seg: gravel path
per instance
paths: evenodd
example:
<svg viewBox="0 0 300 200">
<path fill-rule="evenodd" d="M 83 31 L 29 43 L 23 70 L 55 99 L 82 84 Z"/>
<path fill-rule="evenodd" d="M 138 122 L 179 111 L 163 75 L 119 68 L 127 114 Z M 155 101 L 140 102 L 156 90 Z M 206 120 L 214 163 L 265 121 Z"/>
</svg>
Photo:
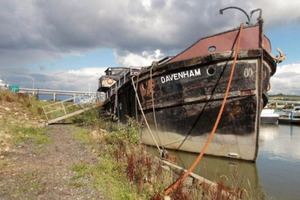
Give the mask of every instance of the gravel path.
<svg viewBox="0 0 300 200">
<path fill-rule="evenodd" d="M 41 199 L 54 200 L 68 199 L 72 200 L 79 199 L 104 199 L 99 189 L 94 188 L 92 182 L 85 177 L 81 178 L 80 183 L 74 182 L 73 177 L 78 173 L 71 169 L 76 164 L 94 165 L 98 162 L 98 158 L 89 151 L 85 144 L 77 140 L 72 137 L 73 132 L 76 131 L 76 127 L 67 125 L 53 125 L 47 128 L 47 136 L 53 141 L 49 144 L 45 144 L 38 146 L 27 144 L 17 146 L 17 151 L 15 151 L 6 155 L 7 162 L 6 166 L 1 168 L 0 175 L 0 199 L 10 200 L 11 199 Z"/>
</svg>

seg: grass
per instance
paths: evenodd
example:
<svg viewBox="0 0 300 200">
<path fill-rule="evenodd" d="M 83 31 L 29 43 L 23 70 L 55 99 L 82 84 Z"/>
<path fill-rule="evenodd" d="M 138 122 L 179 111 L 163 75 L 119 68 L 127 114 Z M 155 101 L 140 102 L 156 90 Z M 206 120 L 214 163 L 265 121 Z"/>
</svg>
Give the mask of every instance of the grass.
<svg viewBox="0 0 300 200">
<path fill-rule="evenodd" d="M 74 130 L 73 137 L 82 142 L 87 144 L 94 153 L 99 156 L 100 161 L 95 164 L 75 163 L 71 169 L 75 174 L 67 185 L 78 188 L 86 186 L 88 181 L 92 181 L 93 187 L 97 188 L 103 192 L 107 199 L 131 199 L 136 200 L 147 199 L 156 200 L 163 199 L 163 192 L 168 187 L 181 175 L 170 170 L 164 170 L 161 164 L 146 152 L 145 148 L 140 144 L 141 130 L 140 125 L 130 118 L 126 124 L 117 124 L 110 121 L 107 121 L 100 117 L 98 109 L 92 109 L 84 113 L 71 119 L 72 122 L 75 122 L 83 128 Z M 46 134 L 46 129 L 29 127 L 25 127 L 21 124 L 17 125 L 4 125 L 10 122 L 11 118 L 6 117 L 0 120 L 1 129 L 11 134 L 11 139 L 14 144 L 31 143 L 37 146 L 52 143 Z M 238 199 L 238 194 L 235 196 L 222 195 L 222 191 L 228 188 L 222 183 L 218 183 L 218 190 L 213 191 L 209 188 L 198 185 L 183 184 L 171 196 L 172 199 Z M 27 112 L 32 114 L 35 117 L 39 117 L 42 113 L 40 108 L 44 102 L 38 102 L 33 98 L 20 96 L 15 94 L 7 93 L 3 96 L 1 91 L 0 98 L 0 102 L 21 104 Z M 37 193 L 40 187 L 35 173 L 30 173 L 19 177 L 22 184 L 29 185 L 33 190 L 31 194 Z M 28 192 L 22 186 L 18 186 L 14 191 L 21 195 Z M 248 192 L 243 190 L 246 194 L 244 199 L 253 199 Z M 1 162 L 0 168 L 8 165 L 4 162 Z M 239 186 L 234 185 L 237 190 Z"/>
<path fill-rule="evenodd" d="M 42 108 L 43 106 L 48 104 L 48 102 L 41 101 L 37 100 L 35 96 L 29 96 L 29 95 L 13 93 L 13 92 L 5 90 L 0 90 L 0 102 L 12 103 L 21 105 L 21 107 L 27 111 L 32 115 L 36 117 L 43 117 L 43 112 Z"/>
<path fill-rule="evenodd" d="M 73 137 L 78 140 L 84 143 L 88 144 L 92 143 L 92 140 L 90 136 L 89 135 L 89 131 L 85 129 L 81 129 L 74 131 Z"/>
<path fill-rule="evenodd" d="M 116 199 L 159 199 L 163 196 L 161 193 L 165 187 L 174 181 L 174 177 L 171 172 L 162 170 L 161 164 L 156 161 L 146 152 L 144 147 L 140 143 L 141 130 L 140 126 L 130 119 L 129 119 L 127 124 L 119 126 L 108 123 L 104 124 L 107 131 L 102 132 L 101 138 L 97 140 L 93 139 L 93 130 L 102 129 L 94 126 L 93 129 L 89 131 L 85 129 L 78 131 L 74 135 L 75 138 L 91 146 L 91 147 L 99 157 L 100 162 L 94 165 L 92 165 L 77 163 L 72 167 L 72 171 L 76 172 L 72 179 L 71 185 L 77 186 L 81 186 L 83 178 L 90 178 L 93 182 L 94 187 L 101 189 L 107 198 Z M 186 192 L 181 192 L 179 196 L 187 195 Z"/>
<path fill-rule="evenodd" d="M 12 139 L 15 144 L 26 143 L 30 142 L 31 143 L 35 145 L 46 144 L 47 144 L 51 143 L 51 139 L 47 136 L 46 135 L 46 130 L 42 128 L 27 128 L 19 126 L 12 126 L 11 125 L 10 130 L 12 133 L 13 139 Z"/>
<path fill-rule="evenodd" d="M 0 133 L 4 134 L 5 138 L 4 143 L 7 145 L 15 144 L 16 145 L 23 143 L 31 143 L 36 146 L 43 144 L 47 144 L 52 141 L 45 135 L 46 129 L 41 128 L 37 128 L 38 121 L 43 117 L 42 106 L 48 103 L 46 102 L 42 102 L 37 100 L 34 96 L 30 96 L 23 94 L 18 94 L 5 90 L 0 90 L 0 102 L 1 108 L 0 129 Z"/>
<path fill-rule="evenodd" d="M 42 186 L 38 178 L 39 174 L 37 172 L 33 171 L 30 171 L 23 174 L 19 174 L 17 175 L 18 179 L 18 181 L 11 190 L 10 193 L 15 197 L 20 197 L 23 199 L 36 199 L 37 194 L 42 191 Z"/>
<path fill-rule="evenodd" d="M 88 118 L 95 121 L 90 121 L 91 126 L 87 126 L 82 123 L 78 124 L 83 125 L 81 130 L 74 133 L 74 137 L 90 146 L 94 153 L 98 155 L 100 162 L 94 165 L 78 163 L 74 165 L 72 169 L 76 174 L 73 178 L 71 183 L 76 187 L 84 186 L 83 179 L 88 178 L 93 181 L 93 186 L 100 189 L 108 199 L 142 199 L 159 200 L 164 198 L 163 192 L 180 176 L 180 172 L 176 172 L 172 170 L 165 170 L 160 162 L 154 159 L 153 156 L 148 154 L 144 146 L 140 144 L 141 130 L 140 125 L 130 118 L 126 124 L 113 123 L 99 118 L 98 112 L 92 112 L 97 116 L 91 117 L 94 114 L 89 113 Z M 264 193 L 258 194 L 252 194 L 251 185 L 247 188 L 243 188 L 243 183 L 237 177 L 238 172 L 233 172 L 232 177 L 224 177 L 217 183 L 217 187 L 213 188 L 204 184 L 190 184 L 189 180 L 184 181 L 182 185 L 171 194 L 171 199 L 265 199 Z M 82 115 L 80 121 L 85 122 L 85 116 Z"/>
<path fill-rule="evenodd" d="M 275 95 L 271 95 L 268 97 L 272 100 L 279 100 L 294 101 L 300 101 L 300 96 L 294 95 L 290 95 L 279 94 Z"/>
</svg>

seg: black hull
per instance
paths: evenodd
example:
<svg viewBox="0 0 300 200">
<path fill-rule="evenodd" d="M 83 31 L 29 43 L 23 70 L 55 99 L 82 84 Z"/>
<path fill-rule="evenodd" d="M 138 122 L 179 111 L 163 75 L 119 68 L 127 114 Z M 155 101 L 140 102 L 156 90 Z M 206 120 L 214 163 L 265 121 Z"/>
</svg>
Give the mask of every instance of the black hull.
<svg viewBox="0 0 300 200">
<path fill-rule="evenodd" d="M 150 68 L 134 79 L 134 83 L 137 87 L 137 93 L 147 120 L 154 135 L 152 136 L 146 126 L 143 131 L 142 142 L 153 146 L 156 142 L 165 148 L 194 152 L 200 152 L 207 138 L 213 127 L 222 103 L 227 85 L 232 64 L 232 55 L 228 52 L 210 56 L 200 57 L 183 62 L 177 62 L 158 67 L 154 70 Z M 258 150 L 258 139 L 261 109 L 267 102 L 266 92 L 268 87 L 270 77 L 274 72 L 275 63 L 261 50 L 240 51 L 231 88 L 221 120 L 213 140 L 206 153 L 210 155 L 255 161 Z M 119 117 L 120 121 L 126 121 L 126 116 L 136 118 L 140 121 L 144 120 L 141 116 L 141 109 L 138 105 L 132 83 L 129 81 L 118 89 L 117 95 L 113 95 L 106 103 L 104 107 Z"/>
</svg>

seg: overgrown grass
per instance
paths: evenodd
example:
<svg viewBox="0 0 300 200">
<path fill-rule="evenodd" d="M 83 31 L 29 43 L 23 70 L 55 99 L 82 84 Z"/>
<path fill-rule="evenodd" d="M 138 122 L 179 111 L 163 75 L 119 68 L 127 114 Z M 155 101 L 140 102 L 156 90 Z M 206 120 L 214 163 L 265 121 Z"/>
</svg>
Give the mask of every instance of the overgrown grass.
<svg viewBox="0 0 300 200">
<path fill-rule="evenodd" d="M 28 111 L 35 117 L 44 117 L 42 107 L 50 103 L 43 101 L 36 100 L 38 99 L 34 96 L 30 96 L 25 94 L 20 94 L 16 93 L 6 90 L 0 90 L 0 104 L 1 102 L 12 103 L 16 103 L 20 104 L 22 108 Z"/>
<path fill-rule="evenodd" d="M 100 124 L 102 120 L 101 121 L 100 112 L 99 108 L 91 108 L 91 109 L 79 115 L 75 116 L 70 119 L 71 122 L 81 125 L 86 126 L 96 126 Z"/>
<path fill-rule="evenodd" d="M 46 129 L 40 128 L 27 128 L 19 126 L 12 126 L 11 125 L 10 130 L 12 134 L 12 139 L 15 144 L 26 143 L 30 142 L 31 143 L 35 145 L 46 144 L 47 144 L 51 143 L 51 139 L 47 136 L 45 135 L 46 131 Z"/>
<path fill-rule="evenodd" d="M 42 128 L 37 128 L 38 121 L 43 117 L 42 106 L 48 103 L 39 101 L 33 96 L 29 96 L 24 94 L 20 94 L 14 93 L 10 91 L 4 90 L 0 90 L 0 104 L 1 106 L 0 131 L 5 134 L 6 138 L 4 142 L 6 145 L 13 144 L 27 143 L 31 143 L 35 145 L 46 144 L 50 143 L 51 141 L 45 134 L 46 130 Z"/>
<path fill-rule="evenodd" d="M 146 152 L 145 148 L 140 144 L 141 130 L 141 126 L 131 119 L 128 119 L 127 123 L 122 125 L 113 124 L 105 122 L 102 127 L 107 129 L 103 130 L 100 126 L 95 126 L 89 131 L 83 129 L 74 134 L 75 138 L 90 145 L 100 159 L 99 163 L 95 165 L 90 165 L 79 163 L 75 164 L 72 169 L 76 174 L 69 185 L 79 186 L 83 184 L 82 178 L 87 177 L 92 178 L 94 186 L 97 188 L 101 188 L 105 195 L 110 199 L 163 199 L 162 191 L 176 179 L 171 172 L 163 170 L 161 163 Z M 181 192 L 176 192 L 175 195 L 182 197 L 188 195 L 187 192 L 180 189 Z M 98 139 L 95 140 L 95 130 L 98 134 Z"/>
<path fill-rule="evenodd" d="M 86 126 L 80 131 L 74 134 L 74 137 L 83 142 L 89 144 L 95 153 L 99 156 L 100 162 L 95 165 L 91 165 L 79 163 L 75 164 L 72 169 L 76 174 L 73 178 L 70 184 L 76 187 L 84 186 L 84 178 L 88 177 L 92 179 L 94 187 L 101 189 L 108 199 L 146 199 L 157 200 L 164 199 L 164 191 L 180 176 L 181 172 L 171 170 L 163 166 L 163 164 L 152 156 L 148 154 L 144 146 L 140 144 L 141 130 L 140 125 L 130 118 L 125 125 L 103 120 L 99 117 L 98 112 L 93 111 L 87 117 L 91 119 L 89 122 L 90 126 Z M 221 181 L 217 183 L 214 188 L 205 184 L 191 184 L 190 180 L 184 181 L 171 195 L 171 199 L 266 199 L 262 194 L 252 195 L 250 186 L 250 191 L 242 187 L 237 181 L 233 181 L 232 185 L 227 186 Z M 84 120 L 85 116 L 81 116 L 82 120 L 81 125 L 84 125 Z M 232 179 L 236 177 L 234 173 Z M 94 114 L 94 117 L 90 117 Z"/>
</svg>

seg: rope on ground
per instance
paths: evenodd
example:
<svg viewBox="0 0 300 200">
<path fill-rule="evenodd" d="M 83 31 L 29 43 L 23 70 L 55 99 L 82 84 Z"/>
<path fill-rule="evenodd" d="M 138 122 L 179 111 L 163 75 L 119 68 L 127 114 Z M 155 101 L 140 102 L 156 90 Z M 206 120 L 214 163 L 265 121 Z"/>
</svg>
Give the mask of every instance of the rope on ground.
<svg viewBox="0 0 300 200">
<path fill-rule="evenodd" d="M 225 105 L 230 89 L 233 76 L 235 70 L 238 53 L 240 47 L 241 35 L 242 37 L 243 24 L 241 24 L 240 27 L 240 29 L 238 33 L 238 39 L 237 43 L 234 57 L 233 64 L 227 87 L 223 101 L 217 118 L 215 122 L 214 126 L 206 142 L 199 155 L 189 169 L 174 183 L 166 190 L 164 194 L 165 194 L 166 197 L 169 194 L 178 187 L 185 178 L 190 174 L 200 161 L 209 145 L 212 140 L 217 128 L 223 112 Z"/>
<path fill-rule="evenodd" d="M 140 100 L 137 93 L 137 90 L 134 83 L 133 76 L 131 79 L 133 88 L 135 92 L 135 94 L 139 107 L 141 111 L 141 113 L 144 119 L 146 125 L 149 131 L 152 138 L 155 143 L 156 146 L 159 151 L 160 156 L 161 155 L 163 151 L 160 148 L 152 132 L 147 120 L 143 110 L 142 106 L 140 102 Z"/>
</svg>

